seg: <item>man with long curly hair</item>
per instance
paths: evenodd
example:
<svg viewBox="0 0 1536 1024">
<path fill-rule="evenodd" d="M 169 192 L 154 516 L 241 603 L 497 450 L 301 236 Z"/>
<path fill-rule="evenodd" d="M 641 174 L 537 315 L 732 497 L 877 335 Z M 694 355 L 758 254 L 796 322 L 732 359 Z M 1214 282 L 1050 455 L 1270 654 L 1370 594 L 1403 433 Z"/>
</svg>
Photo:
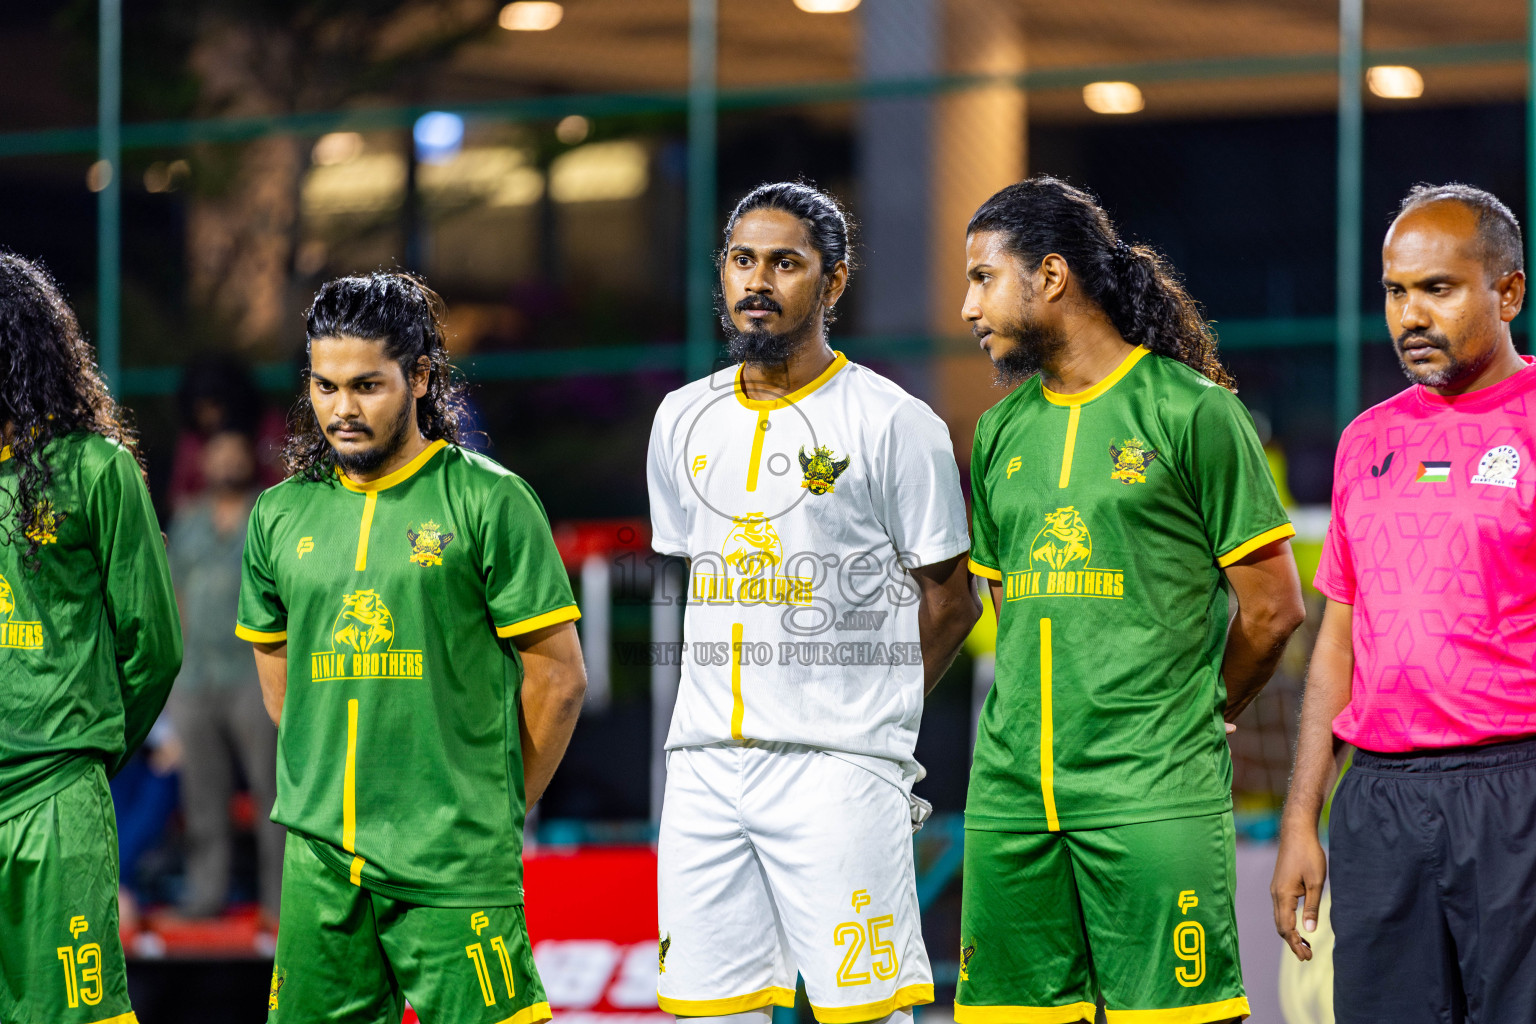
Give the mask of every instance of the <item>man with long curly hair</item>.
<svg viewBox="0 0 1536 1024">
<path fill-rule="evenodd" d="M 142 743 L 164 704 L 182 658 L 180 627 L 163 542 L 128 427 L 97 372 L 93 355 L 57 286 L 37 264 L 0 252 L 0 526 L 0 1021 L 133 1021 L 118 931 L 118 860 L 116 822 L 107 781 Z"/>
<path fill-rule="evenodd" d="M 399 1021 L 406 996 L 426 1020 L 534 1024 L 551 1016 L 532 957 L 522 909 L 521 854 L 525 808 L 541 797 L 569 741 L 585 687 L 572 593 L 542 506 L 521 478 L 460 445 L 460 401 L 448 367 L 438 296 L 410 274 L 377 273 L 331 281 L 320 289 L 307 315 L 308 389 L 285 451 L 290 478 L 260 495 L 250 517 L 236 634 L 253 643 L 267 709 L 279 727 L 276 820 L 287 827 L 279 933 L 268 1011 L 271 1022 Z"/>
<path fill-rule="evenodd" d="M 1212 1022 L 1247 1017 L 1235 923 L 1231 763 L 1222 728 L 1258 695 L 1304 610 L 1289 538 L 1293 534 L 1252 424 L 1216 354 L 1214 339 L 1194 301 L 1154 250 L 1125 243 L 1093 196 L 1052 177 L 1036 177 L 1001 190 L 978 209 L 967 228 L 967 293 L 962 313 L 1012 393 L 980 418 L 973 455 L 972 570 L 988 580 L 999 621 L 996 683 L 982 711 L 967 803 L 961 970 L 955 1014 L 960 1024 L 1092 1020 L 1101 997 L 1110 1018 Z M 1229 594 L 1239 609 L 1229 622 Z"/>
</svg>

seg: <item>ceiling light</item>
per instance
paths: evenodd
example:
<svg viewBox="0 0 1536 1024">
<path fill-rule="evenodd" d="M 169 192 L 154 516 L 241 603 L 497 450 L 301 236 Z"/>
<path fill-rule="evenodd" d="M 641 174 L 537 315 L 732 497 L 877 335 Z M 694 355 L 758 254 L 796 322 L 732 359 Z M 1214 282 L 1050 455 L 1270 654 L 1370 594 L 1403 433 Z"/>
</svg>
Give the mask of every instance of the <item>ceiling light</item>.
<svg viewBox="0 0 1536 1024">
<path fill-rule="evenodd" d="M 568 145 L 577 145 L 586 139 L 590 132 L 590 123 L 587 118 L 579 115 L 569 115 L 558 122 L 555 133 L 559 141 Z"/>
<path fill-rule="evenodd" d="M 642 144 L 632 141 L 611 141 L 584 145 L 557 157 L 551 164 L 549 186 L 550 196 L 556 203 L 574 203 L 634 199 L 644 194 L 649 184 L 649 154 Z"/>
<path fill-rule="evenodd" d="M 448 161 L 457 155 L 462 147 L 465 131 L 463 117 L 449 112 L 433 111 L 421 116 L 414 124 L 413 133 L 418 160 L 431 163 Z"/>
<path fill-rule="evenodd" d="M 1367 83 L 1371 92 L 1378 97 L 1390 99 L 1411 99 L 1420 97 L 1423 93 L 1424 85 L 1421 74 L 1413 67 L 1384 65 L 1369 68 L 1367 72 Z"/>
<path fill-rule="evenodd" d="M 91 164 L 87 172 L 86 181 L 88 189 L 92 192 L 100 192 L 106 189 L 111 183 L 113 176 L 113 166 L 111 161 L 104 159 L 100 159 Z"/>
<path fill-rule="evenodd" d="M 1129 114 L 1141 111 L 1144 107 L 1144 100 L 1141 90 L 1133 83 L 1121 81 L 1093 82 L 1083 87 L 1083 99 L 1088 109 L 1101 114 Z"/>
<path fill-rule="evenodd" d="M 810 13 L 846 13 L 858 7 L 861 0 L 794 0 L 795 4 L 800 10 Z"/>
<path fill-rule="evenodd" d="M 321 166 L 334 166 L 348 162 L 363 154 L 364 142 L 362 135 L 356 132 L 333 132 L 322 136 L 316 142 L 312 150 L 312 162 Z"/>
<path fill-rule="evenodd" d="M 547 0 L 518 0 L 503 7 L 498 18 L 498 23 L 502 28 L 512 31 L 545 31 L 555 28 L 563 19 L 563 8 L 561 4 Z"/>
</svg>

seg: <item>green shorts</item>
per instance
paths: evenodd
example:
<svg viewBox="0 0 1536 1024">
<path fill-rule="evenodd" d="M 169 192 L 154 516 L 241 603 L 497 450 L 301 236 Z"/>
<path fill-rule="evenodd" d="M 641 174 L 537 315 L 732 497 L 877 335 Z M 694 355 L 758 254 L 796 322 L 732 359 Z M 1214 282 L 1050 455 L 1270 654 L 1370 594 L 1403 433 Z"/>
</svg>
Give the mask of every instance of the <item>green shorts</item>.
<svg viewBox="0 0 1536 1024">
<path fill-rule="evenodd" d="M 57 793 L 0 824 L 0 1020 L 8 1024 L 135 1024 L 127 990 L 124 956 L 118 932 L 118 854 L 115 815 L 103 767 L 94 763 L 84 774 Z"/>
<path fill-rule="evenodd" d="M 281 905 L 281 920 L 268 1005 L 268 1024 L 399 1024 L 407 997 L 423 1020 L 475 1024 L 533 1024 L 553 1016 L 532 957 L 522 906 L 469 909 L 429 907 L 384 896 L 353 884 L 321 861 L 305 839 L 290 830 L 286 840 Z"/>
<path fill-rule="evenodd" d="M 1232 815 L 1227 813 L 1056 833 L 1009 833 L 967 829 L 963 877 L 961 963 L 955 1010 L 956 1024 L 1061 1024 L 1094 1019 L 1096 997 L 1103 996 L 1108 1024 L 1199 1024 L 1249 1015 L 1241 977 L 1234 903 L 1235 850 Z"/>
</svg>

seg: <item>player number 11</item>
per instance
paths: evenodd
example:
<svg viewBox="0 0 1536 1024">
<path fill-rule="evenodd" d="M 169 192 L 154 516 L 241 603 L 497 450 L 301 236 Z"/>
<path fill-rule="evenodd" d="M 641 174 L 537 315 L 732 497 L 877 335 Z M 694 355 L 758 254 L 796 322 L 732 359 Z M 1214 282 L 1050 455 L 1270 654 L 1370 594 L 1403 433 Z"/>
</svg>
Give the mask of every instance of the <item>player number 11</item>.
<svg viewBox="0 0 1536 1024">
<path fill-rule="evenodd" d="M 483 944 L 479 942 L 466 946 L 467 957 L 473 962 L 485 1005 L 492 1006 L 497 1001 L 487 964 Z M 490 942 L 499 959 L 509 1000 L 515 997 L 515 988 L 509 952 L 503 937 L 498 935 L 492 938 Z"/>
</svg>

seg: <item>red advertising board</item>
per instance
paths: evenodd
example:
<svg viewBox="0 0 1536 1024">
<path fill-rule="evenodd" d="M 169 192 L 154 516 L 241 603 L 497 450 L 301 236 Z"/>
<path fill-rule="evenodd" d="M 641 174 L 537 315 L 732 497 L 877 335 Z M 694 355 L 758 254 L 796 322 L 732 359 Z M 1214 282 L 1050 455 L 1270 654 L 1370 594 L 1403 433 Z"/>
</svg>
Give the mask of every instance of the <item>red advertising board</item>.
<svg viewBox="0 0 1536 1024">
<path fill-rule="evenodd" d="M 656 1008 L 657 946 L 656 853 L 648 847 L 543 848 L 525 858 L 525 909 L 535 960 L 551 1005 L 560 1024 L 661 1024 L 673 1019 Z M 408 1011 L 405 1024 L 415 1024 L 415 1014 Z"/>
</svg>

